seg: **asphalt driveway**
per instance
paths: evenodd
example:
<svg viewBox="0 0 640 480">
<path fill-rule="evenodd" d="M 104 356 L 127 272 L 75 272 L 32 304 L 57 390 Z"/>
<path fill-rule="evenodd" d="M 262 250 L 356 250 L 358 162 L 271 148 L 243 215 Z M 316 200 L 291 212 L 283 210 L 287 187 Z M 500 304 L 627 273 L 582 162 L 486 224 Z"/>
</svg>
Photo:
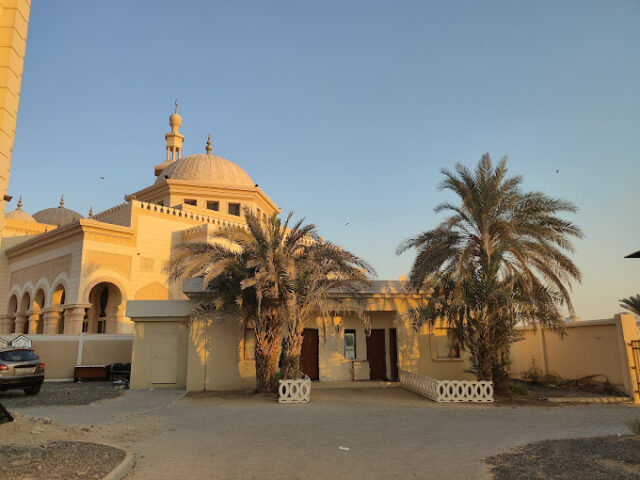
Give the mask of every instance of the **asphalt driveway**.
<svg viewBox="0 0 640 480">
<path fill-rule="evenodd" d="M 630 433 L 624 422 L 640 416 L 640 409 L 627 405 L 600 405 L 525 407 L 437 404 L 399 388 L 313 390 L 311 403 L 306 405 L 280 405 L 270 398 L 252 395 L 197 395 L 183 398 L 180 391 L 128 391 L 123 396 L 88 405 L 65 407 L 15 407 L 15 411 L 34 416 L 46 416 L 63 425 L 92 425 L 92 439 L 115 442 L 136 453 L 136 465 L 128 479 L 282 479 L 326 479 L 347 478 L 370 479 L 403 478 L 439 479 L 484 479 L 488 470 L 481 460 L 519 445 L 540 440 Z"/>
</svg>

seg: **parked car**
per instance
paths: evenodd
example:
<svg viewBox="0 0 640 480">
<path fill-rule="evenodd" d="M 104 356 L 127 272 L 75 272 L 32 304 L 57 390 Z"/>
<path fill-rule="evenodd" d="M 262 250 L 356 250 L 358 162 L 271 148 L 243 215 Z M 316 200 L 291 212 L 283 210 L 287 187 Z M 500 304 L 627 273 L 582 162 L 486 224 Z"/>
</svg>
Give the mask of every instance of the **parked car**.
<svg viewBox="0 0 640 480">
<path fill-rule="evenodd" d="M 34 350 L 26 348 L 5 347 L 0 349 L 0 391 L 5 391 L 11 389 L 22 389 L 26 395 L 35 395 L 39 393 L 42 384 L 44 380 L 45 364 L 41 362 Z"/>
</svg>

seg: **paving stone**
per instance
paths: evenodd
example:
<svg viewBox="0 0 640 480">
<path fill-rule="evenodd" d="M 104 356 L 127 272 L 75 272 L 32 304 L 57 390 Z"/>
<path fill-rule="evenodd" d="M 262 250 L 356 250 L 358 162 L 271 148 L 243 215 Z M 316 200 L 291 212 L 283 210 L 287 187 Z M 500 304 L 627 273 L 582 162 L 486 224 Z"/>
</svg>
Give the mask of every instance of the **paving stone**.
<svg viewBox="0 0 640 480">
<path fill-rule="evenodd" d="M 520 445 L 541 440 L 624 434 L 630 433 L 624 422 L 640 417 L 640 410 L 633 406 L 612 404 L 506 407 L 491 405 L 437 404 L 399 388 L 383 389 L 329 389 L 312 391 L 312 402 L 302 405 L 282 405 L 264 396 L 208 396 L 192 399 L 177 391 L 131 391 L 116 399 L 103 401 L 97 406 L 22 408 L 21 413 L 51 417 L 54 422 L 82 425 L 106 425 L 148 417 L 158 421 L 158 434 L 139 439 L 132 437 L 130 448 L 137 454 L 136 466 L 128 479 L 255 479 L 298 478 L 331 479 L 348 477 L 361 479 L 406 478 L 435 479 L 484 479 L 487 469 L 482 460 Z"/>
</svg>

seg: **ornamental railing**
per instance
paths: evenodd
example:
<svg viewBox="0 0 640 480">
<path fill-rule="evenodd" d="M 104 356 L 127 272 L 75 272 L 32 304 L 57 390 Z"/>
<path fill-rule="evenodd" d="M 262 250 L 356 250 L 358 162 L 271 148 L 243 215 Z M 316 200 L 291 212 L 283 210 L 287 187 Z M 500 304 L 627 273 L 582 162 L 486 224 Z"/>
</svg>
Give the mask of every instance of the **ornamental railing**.
<svg viewBox="0 0 640 480">
<path fill-rule="evenodd" d="M 400 370 L 399 374 L 401 385 L 405 388 L 418 394 L 437 402 L 463 402 L 490 403 L 494 401 L 493 394 L 493 382 L 487 381 L 440 380 L 431 377 Z"/>
<path fill-rule="evenodd" d="M 279 403 L 307 403 L 310 401 L 311 387 L 311 380 L 307 378 L 303 379 L 291 380 L 279 380 Z"/>
</svg>

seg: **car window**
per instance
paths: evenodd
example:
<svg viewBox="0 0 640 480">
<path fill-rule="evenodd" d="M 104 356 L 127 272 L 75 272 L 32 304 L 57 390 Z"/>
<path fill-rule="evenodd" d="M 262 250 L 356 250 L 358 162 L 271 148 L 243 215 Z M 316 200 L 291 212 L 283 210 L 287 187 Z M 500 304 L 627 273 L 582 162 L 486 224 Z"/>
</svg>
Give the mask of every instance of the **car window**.
<svg viewBox="0 0 640 480">
<path fill-rule="evenodd" d="M 38 357 L 33 350 L 9 350 L 11 351 L 0 352 L 0 360 L 9 362 L 26 361 L 38 360 Z"/>
</svg>

